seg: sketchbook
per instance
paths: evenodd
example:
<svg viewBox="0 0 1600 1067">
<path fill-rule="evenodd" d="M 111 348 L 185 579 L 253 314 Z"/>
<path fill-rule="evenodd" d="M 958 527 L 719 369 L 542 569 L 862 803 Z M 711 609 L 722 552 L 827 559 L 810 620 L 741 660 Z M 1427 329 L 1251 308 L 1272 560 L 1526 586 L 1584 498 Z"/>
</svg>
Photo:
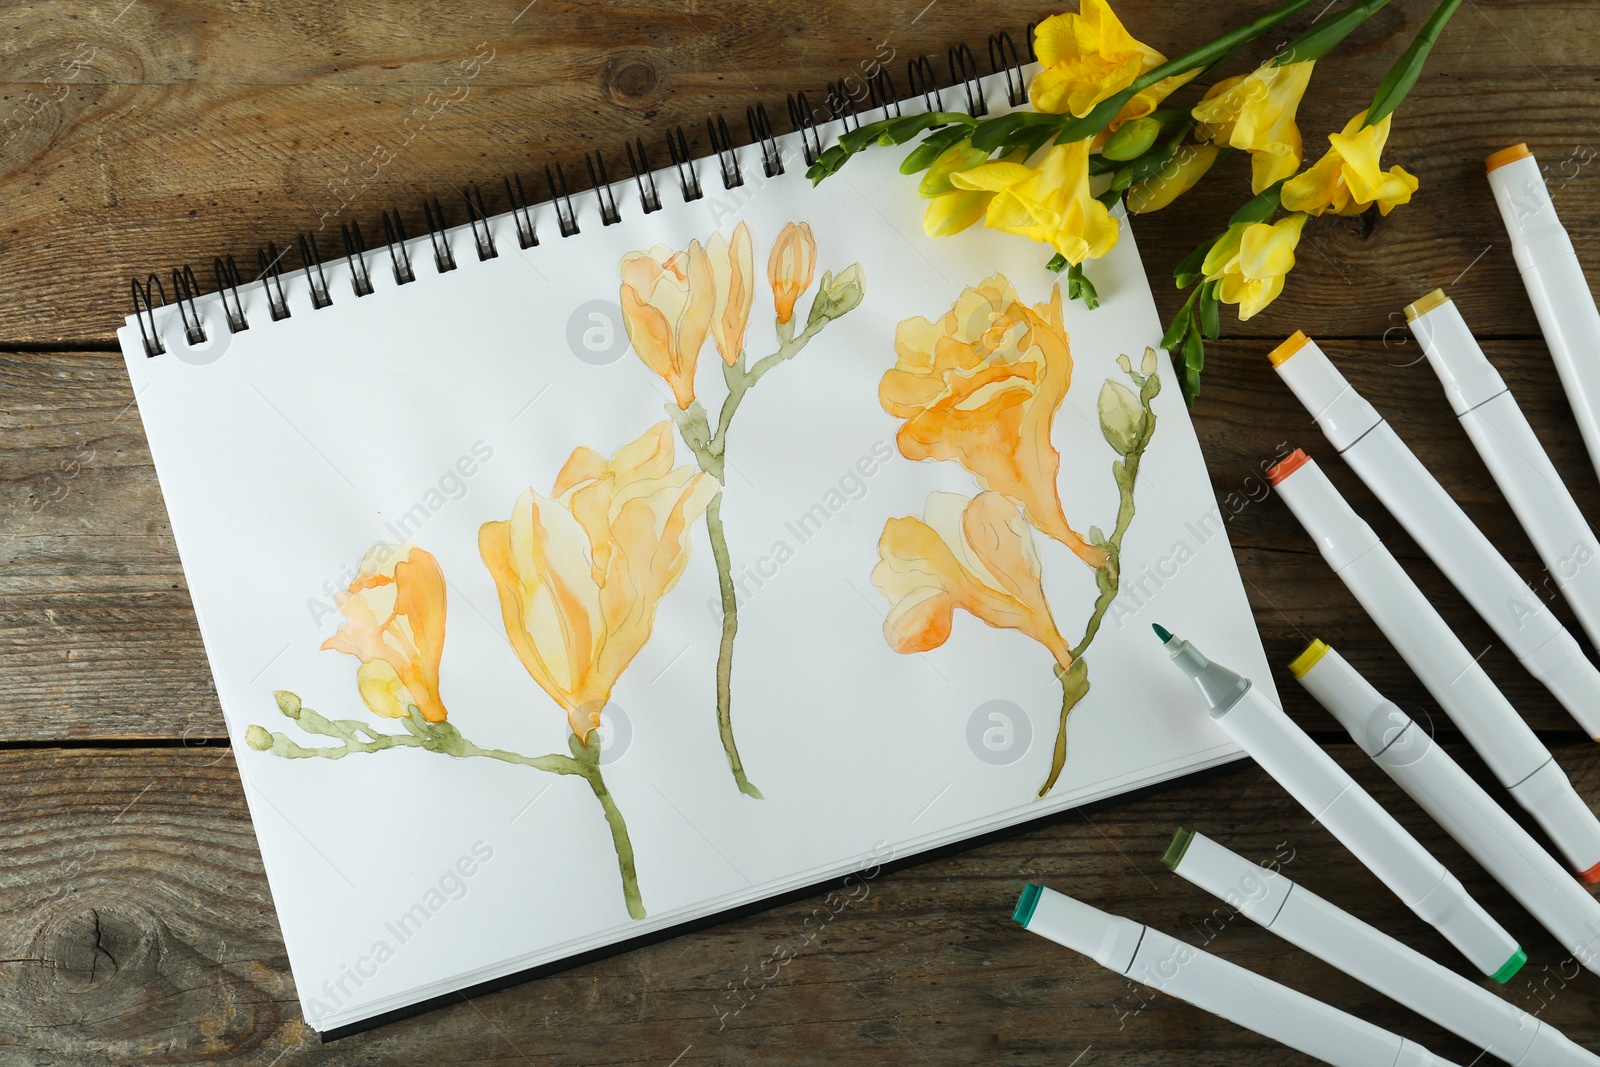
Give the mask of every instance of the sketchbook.
<svg viewBox="0 0 1600 1067">
<path fill-rule="evenodd" d="M 679 129 L 668 166 L 652 169 L 641 140 L 623 181 L 590 156 L 597 189 L 567 195 L 563 172 L 549 172 L 553 200 L 531 204 L 517 182 L 496 214 L 476 192 L 452 218 L 433 200 L 420 237 L 389 212 L 369 249 L 354 218 L 328 218 L 298 259 L 265 249 L 254 281 L 222 259 L 217 292 L 202 294 L 191 269 L 136 287 L 136 313 L 119 333 L 243 784 L 306 1022 L 333 1036 L 447 997 L 550 971 L 773 899 L 1240 757 L 1165 660 L 1150 624 L 1206 633 L 1207 648 L 1272 692 L 1272 682 L 1193 429 L 1161 344 L 1158 317 L 1132 235 L 1091 266 L 1101 306 L 1069 301 L 1036 244 L 979 228 L 931 240 L 893 152 L 873 152 L 814 188 L 805 165 L 852 117 L 814 123 L 801 99 L 798 131 L 778 136 L 761 111 L 749 112 L 753 143 L 733 148 L 725 123 L 708 124 L 716 153 L 696 159 Z M 1027 77 L 1020 67 L 942 93 L 1002 114 Z M 934 89 L 897 103 L 878 79 L 872 102 L 910 114 L 936 103 Z"/>
</svg>

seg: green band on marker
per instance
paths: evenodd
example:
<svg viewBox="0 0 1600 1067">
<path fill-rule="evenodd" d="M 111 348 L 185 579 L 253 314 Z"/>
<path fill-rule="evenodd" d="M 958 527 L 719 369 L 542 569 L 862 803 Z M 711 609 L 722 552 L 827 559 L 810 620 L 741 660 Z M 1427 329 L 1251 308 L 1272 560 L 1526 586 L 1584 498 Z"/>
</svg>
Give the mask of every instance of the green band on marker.
<svg viewBox="0 0 1600 1067">
<path fill-rule="evenodd" d="M 1024 887 L 1013 915 L 1013 919 L 1025 928 L 1028 926 L 1042 893 L 1042 886 L 1028 882 Z"/>
<path fill-rule="evenodd" d="M 1526 952 L 1519 946 L 1510 959 L 1496 972 L 1491 976 L 1494 981 L 1501 984 L 1505 983 L 1518 972 L 1527 960 Z"/>
<path fill-rule="evenodd" d="M 1183 858 L 1194 836 L 1194 831 L 1180 827 L 1176 832 L 1172 840 L 1161 858 L 1161 862 L 1170 870 L 1175 870 Z"/>
</svg>

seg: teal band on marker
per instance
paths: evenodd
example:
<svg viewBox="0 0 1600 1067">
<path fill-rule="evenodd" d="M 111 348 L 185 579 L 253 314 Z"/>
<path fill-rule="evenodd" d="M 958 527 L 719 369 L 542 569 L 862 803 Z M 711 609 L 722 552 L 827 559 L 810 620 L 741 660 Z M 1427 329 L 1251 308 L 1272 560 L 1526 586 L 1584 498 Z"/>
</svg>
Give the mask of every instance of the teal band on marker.
<svg viewBox="0 0 1600 1067">
<path fill-rule="evenodd" d="M 1042 886 L 1028 882 L 1024 887 L 1013 915 L 1013 919 L 1025 928 L 1028 926 L 1042 893 Z"/>
<path fill-rule="evenodd" d="M 1497 983 L 1504 984 L 1520 970 L 1527 960 L 1526 952 L 1519 946 L 1511 958 L 1495 973 L 1490 977 Z"/>
</svg>

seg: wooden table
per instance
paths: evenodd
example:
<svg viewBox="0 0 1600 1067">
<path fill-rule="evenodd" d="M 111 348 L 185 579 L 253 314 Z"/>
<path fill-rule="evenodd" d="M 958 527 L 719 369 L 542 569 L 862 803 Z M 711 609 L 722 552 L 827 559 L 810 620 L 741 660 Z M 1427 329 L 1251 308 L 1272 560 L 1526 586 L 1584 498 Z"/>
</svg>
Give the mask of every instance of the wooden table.
<svg viewBox="0 0 1600 1067">
<path fill-rule="evenodd" d="M 128 309 L 128 277 L 229 252 L 253 265 L 255 246 L 316 227 L 327 213 L 368 223 L 392 203 L 421 231 L 421 197 L 567 162 L 600 145 L 620 170 L 622 140 L 684 125 L 702 154 L 705 114 L 758 102 L 782 117 L 785 90 L 821 87 L 890 52 L 901 83 L 906 58 L 968 41 L 1048 15 L 1049 6 L 928 0 L 706 5 L 680 0 L 389 3 L 240 0 L 10 0 L 0 52 L 0 238 L 0 520 L 0 1064 L 638 1064 L 967 1063 L 1224 1065 L 1310 1063 L 1242 1030 L 1142 989 L 1018 930 L 1008 916 L 1024 879 L 1058 886 L 1252 966 L 1468 1063 L 1468 1046 L 1244 921 L 1218 921 L 1210 899 L 1162 868 L 1157 857 L 1178 824 L 1197 828 L 1260 860 L 1282 849 L 1292 877 L 1457 970 L 1462 962 L 1252 765 L 881 878 L 809 943 L 800 932 L 806 900 L 323 1046 L 303 1023 L 153 469 L 112 333 Z M 1580 0 L 1467 0 L 1396 120 L 1388 156 L 1421 177 L 1419 199 L 1391 216 L 1313 221 L 1283 300 L 1212 347 L 1196 419 L 1217 496 L 1237 493 L 1227 526 L 1271 660 L 1284 663 L 1313 635 L 1328 637 L 1486 782 L 1488 776 L 1261 481 L 1261 461 L 1294 443 L 1329 450 L 1269 369 L 1263 354 L 1295 327 L 1320 339 L 1532 584 L 1543 572 L 1404 329 L 1402 305 L 1441 285 L 1455 297 L 1585 507 L 1600 514 L 1600 493 L 1518 278 L 1480 167 L 1487 152 L 1526 139 L 1546 165 L 1559 207 L 1587 264 L 1600 271 L 1600 8 Z M 1526 945 L 1532 962 L 1501 994 L 1600 1048 L 1600 980 L 1562 966 L 1566 953 L 1382 777 L 1292 683 L 1279 679 L 1290 712 L 1403 820 Z M 1330 459 L 1328 472 L 1393 548 L 1590 796 L 1600 795 L 1600 752 L 1504 649 L 1344 466 Z M 1396 0 L 1319 67 L 1301 118 L 1310 152 L 1359 108 L 1433 5 Z M 1245 162 L 1235 157 L 1203 190 L 1136 226 L 1165 314 L 1175 309 L 1166 271 L 1240 201 Z M 1198 6 L 1122 0 L 1133 32 L 1171 55 L 1266 5 L 1229 0 Z M 745 981 L 778 943 L 797 953 L 775 981 Z M 406 117 L 439 91 L 458 98 L 423 123 Z M 463 95 L 444 80 L 475 55 L 480 62 Z M 1264 42 L 1235 62 L 1243 70 L 1277 42 Z"/>
</svg>

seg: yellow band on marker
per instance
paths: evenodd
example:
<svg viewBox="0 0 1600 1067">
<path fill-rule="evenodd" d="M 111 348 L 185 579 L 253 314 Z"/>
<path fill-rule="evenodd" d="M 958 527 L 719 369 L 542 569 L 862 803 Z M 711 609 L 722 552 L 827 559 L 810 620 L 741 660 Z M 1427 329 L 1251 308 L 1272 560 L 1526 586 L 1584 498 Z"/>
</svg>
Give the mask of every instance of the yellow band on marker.
<svg viewBox="0 0 1600 1067">
<path fill-rule="evenodd" d="M 1319 639 L 1314 639 L 1295 659 L 1288 664 L 1288 669 L 1296 679 L 1302 678 L 1330 650 L 1329 646 Z"/>
<path fill-rule="evenodd" d="M 1485 161 L 1486 172 L 1491 172 L 1501 167 L 1521 159 L 1530 157 L 1532 154 L 1526 143 L 1520 143 L 1496 152 L 1487 157 Z"/>
<path fill-rule="evenodd" d="M 1296 331 L 1268 354 L 1268 359 L 1274 367 L 1281 365 L 1308 343 L 1310 339 L 1301 331 Z"/>
<path fill-rule="evenodd" d="M 1442 289 L 1437 289 L 1407 306 L 1404 310 L 1405 317 L 1408 323 L 1450 301 L 1450 299 Z"/>
</svg>

